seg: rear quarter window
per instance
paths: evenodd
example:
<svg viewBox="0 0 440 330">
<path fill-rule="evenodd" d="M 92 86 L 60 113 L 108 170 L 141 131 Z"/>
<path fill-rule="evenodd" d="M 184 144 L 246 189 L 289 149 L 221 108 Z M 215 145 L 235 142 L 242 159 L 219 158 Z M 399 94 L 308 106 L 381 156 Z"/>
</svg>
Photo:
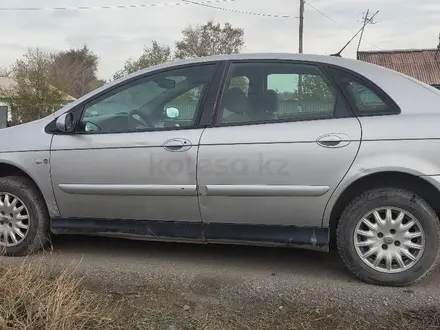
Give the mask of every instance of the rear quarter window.
<svg viewBox="0 0 440 330">
<path fill-rule="evenodd" d="M 344 93 L 351 101 L 357 116 L 366 116 L 390 114 L 396 114 L 400 113 L 400 110 L 396 103 L 384 92 L 372 82 L 355 74 L 349 72 L 349 71 L 332 67 L 329 67 L 328 70 Z"/>
</svg>

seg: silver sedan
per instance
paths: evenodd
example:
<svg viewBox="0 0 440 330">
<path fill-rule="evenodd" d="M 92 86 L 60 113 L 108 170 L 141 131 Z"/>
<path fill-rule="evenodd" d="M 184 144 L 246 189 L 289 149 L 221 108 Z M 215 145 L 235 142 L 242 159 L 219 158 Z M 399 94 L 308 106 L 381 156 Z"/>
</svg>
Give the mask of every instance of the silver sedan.
<svg viewBox="0 0 440 330">
<path fill-rule="evenodd" d="M 0 130 L 0 244 L 7 255 L 24 255 L 44 247 L 52 234 L 82 234 L 207 243 L 225 243 L 293 247 L 325 251 L 337 248 L 347 268 L 363 281 L 381 285 L 404 286 L 421 279 L 434 267 L 439 254 L 440 168 L 440 91 L 399 73 L 359 61 L 327 56 L 284 54 L 245 54 L 209 57 L 169 63 L 149 68 L 103 86 L 41 120 Z"/>
</svg>

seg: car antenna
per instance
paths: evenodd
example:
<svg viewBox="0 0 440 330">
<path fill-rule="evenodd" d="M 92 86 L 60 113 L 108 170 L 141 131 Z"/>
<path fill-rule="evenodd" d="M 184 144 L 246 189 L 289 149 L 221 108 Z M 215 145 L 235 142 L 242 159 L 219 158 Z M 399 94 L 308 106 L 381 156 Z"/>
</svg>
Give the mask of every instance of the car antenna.
<svg viewBox="0 0 440 330">
<path fill-rule="evenodd" d="M 341 54 L 350 43 L 355 39 L 357 35 L 365 29 L 365 28 L 373 19 L 379 12 L 379 9 L 372 17 L 365 21 L 362 27 L 358 31 L 344 46 L 340 51 L 334 54 L 329 55 L 331 56 L 338 57 L 341 57 Z"/>
</svg>

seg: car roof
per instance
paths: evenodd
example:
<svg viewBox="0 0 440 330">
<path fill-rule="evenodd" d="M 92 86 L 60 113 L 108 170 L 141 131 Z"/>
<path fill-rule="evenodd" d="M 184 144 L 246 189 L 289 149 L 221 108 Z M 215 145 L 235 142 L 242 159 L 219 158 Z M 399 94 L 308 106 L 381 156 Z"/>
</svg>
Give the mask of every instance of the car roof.
<svg viewBox="0 0 440 330">
<path fill-rule="evenodd" d="M 131 77 L 151 71 L 161 69 L 169 68 L 182 65 L 224 61 L 253 60 L 292 60 L 333 64 L 337 64 L 343 66 L 350 63 L 352 64 L 360 62 L 356 60 L 328 55 L 307 54 L 291 53 L 242 53 L 238 54 L 232 54 L 216 55 L 173 61 L 149 67 L 150 68 L 143 69 L 126 77 Z"/>
</svg>

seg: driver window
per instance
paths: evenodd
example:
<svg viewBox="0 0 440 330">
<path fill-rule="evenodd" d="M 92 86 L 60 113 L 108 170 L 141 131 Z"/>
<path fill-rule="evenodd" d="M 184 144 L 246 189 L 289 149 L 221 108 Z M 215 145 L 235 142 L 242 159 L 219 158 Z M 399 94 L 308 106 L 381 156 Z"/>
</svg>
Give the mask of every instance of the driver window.
<svg viewBox="0 0 440 330">
<path fill-rule="evenodd" d="M 169 118 L 169 124 L 175 126 L 181 126 L 181 121 L 188 122 L 192 122 L 197 114 L 197 110 L 200 104 L 202 94 L 204 89 L 204 84 L 197 86 L 168 102 L 165 106 L 165 111 L 167 111 L 166 109 L 179 109 L 179 118 Z"/>
<path fill-rule="evenodd" d="M 214 72 L 215 65 L 202 65 L 177 69 L 148 76 L 111 91 L 93 102 L 85 106 L 79 127 L 79 131 L 88 132 L 130 132 L 142 130 L 151 130 L 172 127 L 187 127 L 194 126 L 203 96 L 206 92 Z"/>
</svg>

